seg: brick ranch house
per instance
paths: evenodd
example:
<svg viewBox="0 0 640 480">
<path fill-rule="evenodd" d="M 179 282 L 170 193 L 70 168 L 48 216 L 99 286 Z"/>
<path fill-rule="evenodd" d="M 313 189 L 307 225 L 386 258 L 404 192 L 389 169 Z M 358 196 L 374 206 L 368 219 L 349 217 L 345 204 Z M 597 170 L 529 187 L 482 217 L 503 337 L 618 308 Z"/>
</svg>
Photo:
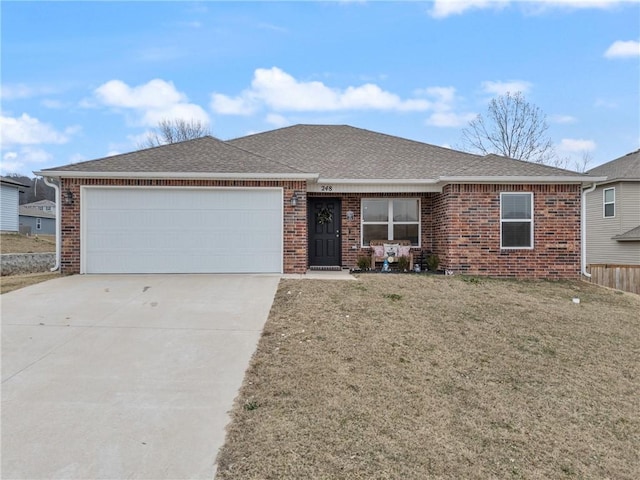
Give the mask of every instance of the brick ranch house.
<svg viewBox="0 0 640 480">
<path fill-rule="evenodd" d="M 441 257 L 441 267 L 457 273 L 495 276 L 563 279 L 581 276 L 581 196 L 583 187 L 601 179 L 569 171 L 492 155 L 479 156 L 348 126 L 298 125 L 225 141 L 207 137 L 35 172 L 50 183 L 59 183 L 59 267 L 63 273 L 303 273 L 314 267 L 355 267 L 358 257 L 370 254 L 370 240 L 409 240 L 415 252 L 431 251 Z"/>
</svg>

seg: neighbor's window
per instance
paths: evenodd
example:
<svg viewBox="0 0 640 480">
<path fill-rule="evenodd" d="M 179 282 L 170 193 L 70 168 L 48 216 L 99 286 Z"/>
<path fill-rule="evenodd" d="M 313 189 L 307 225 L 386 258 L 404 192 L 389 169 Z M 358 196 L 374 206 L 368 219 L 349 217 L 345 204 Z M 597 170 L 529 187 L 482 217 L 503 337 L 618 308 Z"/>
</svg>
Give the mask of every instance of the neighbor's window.
<svg viewBox="0 0 640 480">
<path fill-rule="evenodd" d="M 389 199 L 362 199 L 362 246 L 368 246 L 371 240 L 410 240 L 412 245 L 419 246 L 420 222 L 420 200 L 415 198 Z"/>
<path fill-rule="evenodd" d="M 610 217 L 615 217 L 615 188 L 608 188 L 603 190 L 603 200 L 604 216 L 605 218 Z"/>
<path fill-rule="evenodd" d="M 36 218 L 36 229 L 39 230 L 41 229 L 41 218 Z"/>
<path fill-rule="evenodd" d="M 533 193 L 501 193 L 501 248 L 533 248 Z"/>
</svg>

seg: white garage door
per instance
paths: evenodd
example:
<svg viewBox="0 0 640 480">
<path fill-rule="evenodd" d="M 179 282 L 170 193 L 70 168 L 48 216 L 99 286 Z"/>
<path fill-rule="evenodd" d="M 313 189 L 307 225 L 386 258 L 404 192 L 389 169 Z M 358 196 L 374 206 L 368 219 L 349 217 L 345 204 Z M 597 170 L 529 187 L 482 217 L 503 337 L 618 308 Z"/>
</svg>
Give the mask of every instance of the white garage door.
<svg viewBox="0 0 640 480">
<path fill-rule="evenodd" d="M 283 246 L 282 229 L 282 189 L 165 188 L 111 188 L 85 187 L 82 191 L 82 251 L 81 270 L 85 273 L 282 273 L 282 252 Z"/>
</svg>

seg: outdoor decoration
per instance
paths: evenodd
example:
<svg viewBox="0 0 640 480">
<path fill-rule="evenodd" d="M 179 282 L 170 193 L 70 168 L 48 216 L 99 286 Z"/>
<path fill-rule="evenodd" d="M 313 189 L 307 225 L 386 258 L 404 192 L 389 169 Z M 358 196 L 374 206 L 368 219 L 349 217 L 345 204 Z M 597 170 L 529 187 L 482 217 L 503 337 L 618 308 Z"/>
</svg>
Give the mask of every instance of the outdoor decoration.
<svg viewBox="0 0 640 480">
<path fill-rule="evenodd" d="M 320 210 L 317 215 L 317 223 L 322 225 L 330 223 L 332 220 L 332 214 L 330 210 L 326 207 L 325 207 L 321 209 Z"/>
</svg>

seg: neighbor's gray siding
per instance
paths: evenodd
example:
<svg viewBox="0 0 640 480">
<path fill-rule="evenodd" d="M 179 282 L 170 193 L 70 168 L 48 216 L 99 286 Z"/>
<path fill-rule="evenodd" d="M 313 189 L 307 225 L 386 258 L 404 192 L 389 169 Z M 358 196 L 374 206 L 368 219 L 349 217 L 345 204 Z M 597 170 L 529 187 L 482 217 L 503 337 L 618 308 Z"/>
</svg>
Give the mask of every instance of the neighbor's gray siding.
<svg viewBox="0 0 640 480">
<path fill-rule="evenodd" d="M 640 182 L 617 182 L 597 187 L 595 191 L 586 195 L 586 240 L 587 264 L 601 264 L 640 265 L 640 242 L 618 242 L 610 237 L 624 233 L 640 225 Z M 615 218 L 604 218 L 603 207 L 603 191 L 607 188 L 615 188 Z"/>
<path fill-rule="evenodd" d="M 19 228 L 18 221 L 18 214 L 19 192 L 18 188 L 2 184 L 0 187 L 0 231 L 7 232 L 17 232 Z"/>
<path fill-rule="evenodd" d="M 19 222 L 20 226 L 27 226 L 31 228 L 30 232 L 32 236 L 33 235 L 55 235 L 56 229 L 55 219 L 51 218 L 35 217 L 31 216 L 19 215 Z M 41 229 L 36 229 L 36 218 L 41 218 Z"/>
</svg>

